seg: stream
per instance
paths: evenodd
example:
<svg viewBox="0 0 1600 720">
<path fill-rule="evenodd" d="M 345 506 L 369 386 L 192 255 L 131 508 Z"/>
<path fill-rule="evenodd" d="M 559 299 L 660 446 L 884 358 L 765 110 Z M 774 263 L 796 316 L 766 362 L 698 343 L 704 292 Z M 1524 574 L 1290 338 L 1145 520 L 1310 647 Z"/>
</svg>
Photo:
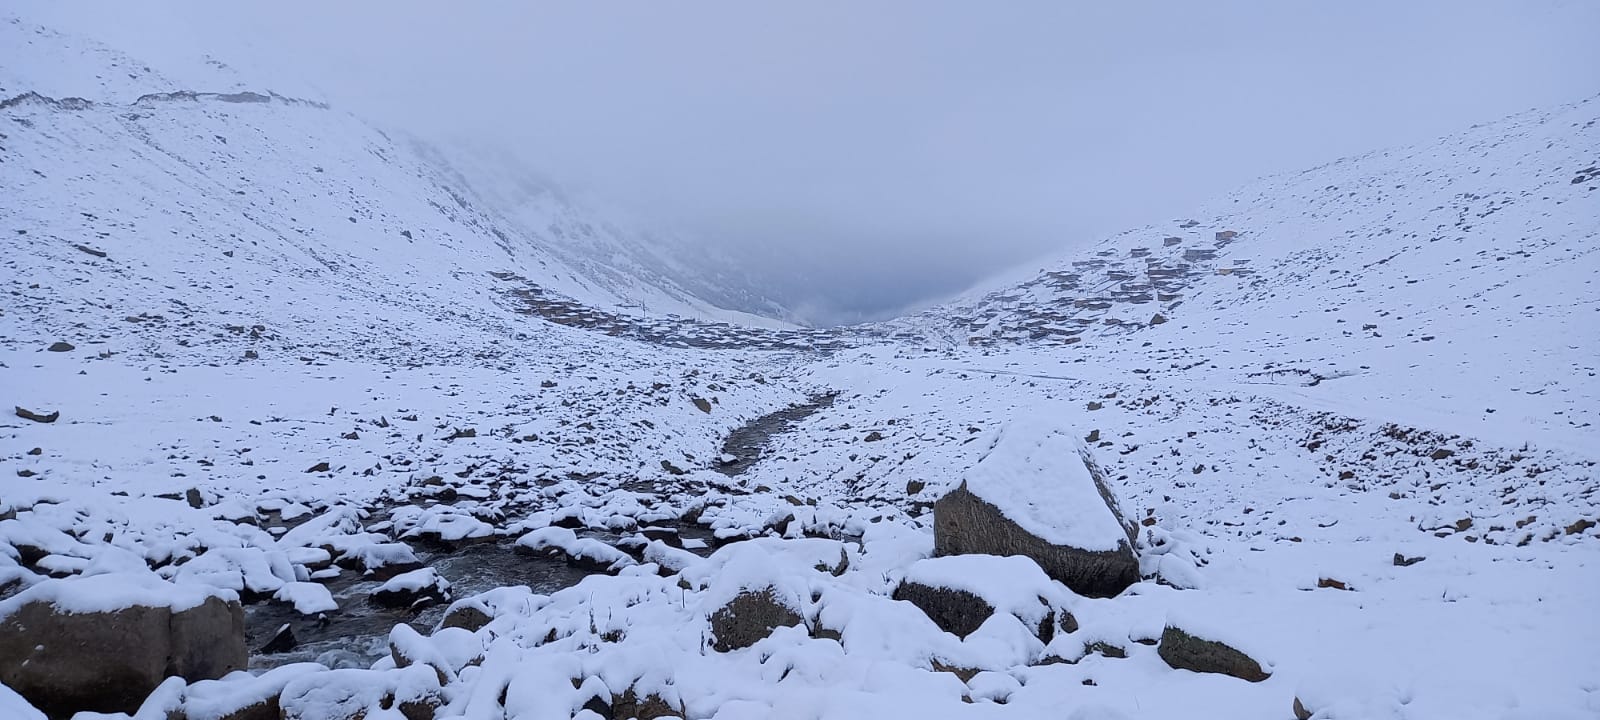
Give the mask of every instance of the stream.
<svg viewBox="0 0 1600 720">
<path fill-rule="evenodd" d="M 732 461 L 720 463 L 716 469 L 725 475 L 736 476 L 745 472 L 761 458 L 771 443 L 772 437 L 789 431 L 802 420 L 831 406 L 839 393 L 834 392 L 811 397 L 806 403 L 789 407 L 760 417 L 733 431 L 724 443 L 722 453 L 724 457 L 734 457 Z"/>
</svg>

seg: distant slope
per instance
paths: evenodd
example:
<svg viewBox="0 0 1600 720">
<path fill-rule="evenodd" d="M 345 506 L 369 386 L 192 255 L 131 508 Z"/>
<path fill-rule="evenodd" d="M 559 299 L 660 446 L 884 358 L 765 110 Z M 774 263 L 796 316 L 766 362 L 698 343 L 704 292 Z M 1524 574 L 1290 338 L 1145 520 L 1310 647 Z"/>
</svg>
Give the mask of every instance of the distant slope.
<svg viewBox="0 0 1600 720">
<path fill-rule="evenodd" d="M 790 310 L 761 291 L 760 283 L 724 257 L 673 233 L 644 229 L 615 210 L 596 211 L 584 203 L 572 201 L 559 185 L 502 153 L 461 146 L 417 146 L 417 150 L 439 168 L 450 168 L 452 183 L 468 190 L 487 208 L 503 219 L 517 236 L 528 238 L 621 297 L 636 311 L 650 311 L 649 298 L 659 289 L 692 307 L 708 303 L 729 313 L 696 308 L 699 319 L 787 328 Z"/>
<path fill-rule="evenodd" d="M 492 322 L 483 308 L 502 306 L 506 288 L 489 273 L 512 273 L 565 302 L 628 314 L 701 316 L 721 321 L 746 319 L 699 299 L 660 274 L 645 274 L 617 248 L 597 249 L 618 262 L 611 267 L 573 250 L 605 223 L 570 205 L 552 202 L 539 234 L 492 211 L 452 172 L 404 141 L 319 103 L 283 97 L 264 89 L 242 89 L 221 65 L 197 70 L 191 80 L 215 84 L 191 88 L 92 42 L 11 19 L 0 21 L 0 45 L 20 50 L 0 70 L 0 174 L 7 196 L 0 208 L 5 289 L 15 298 L 3 342 L 36 341 L 38 331 L 60 335 L 63 323 L 88 326 L 95 334 L 114 336 L 136 317 L 207 317 L 204 326 L 252 327 L 254 315 L 293 319 L 293 327 L 268 330 L 302 346 L 329 332 L 327 311 L 359 296 L 392 317 L 347 318 L 350 332 L 378 345 L 400 346 L 434 339 L 425 331 L 417 341 L 400 336 L 422 316 Z M 553 243 L 552 234 L 578 239 Z"/>
<path fill-rule="evenodd" d="M 1600 310 L 1600 98 L 1553 110 L 1534 112 L 1479 126 L 1433 143 L 1350 158 L 1296 174 L 1267 178 L 1202 207 L 1191 219 L 1126 232 L 1056 261 L 1025 282 L 951 303 L 889 325 L 896 330 L 965 345 L 1064 345 L 1063 358 L 1089 345 L 1117 346 L 1252 382 L 1310 384 L 1339 379 L 1331 402 L 1385 405 L 1429 425 L 1466 423 L 1582 444 L 1594 440 L 1600 417 L 1600 335 L 1594 329 Z"/>
</svg>

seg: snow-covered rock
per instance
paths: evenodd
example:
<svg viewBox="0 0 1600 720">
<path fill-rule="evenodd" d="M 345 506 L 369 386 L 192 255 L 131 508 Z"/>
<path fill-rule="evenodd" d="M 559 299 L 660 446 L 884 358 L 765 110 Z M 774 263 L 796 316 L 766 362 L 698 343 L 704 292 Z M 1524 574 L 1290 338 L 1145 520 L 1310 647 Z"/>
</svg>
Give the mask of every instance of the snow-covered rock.
<svg viewBox="0 0 1600 720">
<path fill-rule="evenodd" d="M 1113 596 L 1140 579 L 1131 524 L 1122 517 L 1117 500 L 1077 438 L 1066 428 L 1040 420 L 1016 420 L 1000 430 L 984 456 L 963 477 L 961 485 L 934 504 L 936 555 L 982 554 L 1027 556 L 1050 576 L 1085 596 Z"/>
<path fill-rule="evenodd" d="M 166 677 L 179 676 L 192 680 L 215 678 L 246 666 L 243 610 L 233 592 L 194 584 L 172 584 L 147 571 L 140 573 L 108 573 L 89 577 L 44 581 L 0 603 L 0 681 L 47 712 L 58 715 L 85 709 L 109 712 L 134 710 Z"/>
<path fill-rule="evenodd" d="M 1018 556 L 958 555 L 921 560 L 911 565 L 893 593 L 894 599 L 907 601 L 921 609 L 942 629 L 963 638 L 975 632 L 997 611 L 1012 615 L 1032 630 L 1043 643 L 1050 643 L 1059 627 L 1077 625 L 1065 608 L 1068 593 L 1053 581 L 1029 558 Z"/>
<path fill-rule="evenodd" d="M 451 598 L 451 584 L 433 568 L 422 568 L 394 576 L 372 591 L 369 600 L 374 604 L 388 607 L 418 609 L 435 603 L 448 602 Z"/>
<path fill-rule="evenodd" d="M 720 653 L 746 648 L 767 637 L 777 628 L 801 625 L 804 620 L 798 609 L 786 602 L 775 588 L 766 587 L 753 590 L 743 590 L 726 603 L 712 612 L 709 619 L 712 638 L 711 646 Z"/>
<path fill-rule="evenodd" d="M 1271 677 L 1271 666 L 1263 667 L 1262 663 L 1239 649 L 1216 637 L 1219 633 L 1214 629 L 1204 631 L 1188 629 L 1169 623 L 1162 633 L 1159 648 L 1160 657 L 1173 668 L 1205 673 L 1218 673 L 1232 676 L 1251 682 L 1260 682 Z"/>
<path fill-rule="evenodd" d="M 426 720 L 434 717 L 434 713 L 444 702 L 435 672 L 425 665 L 391 670 L 344 669 L 298 676 L 288 682 L 282 690 L 279 701 L 282 720 L 357 720 L 370 717 L 380 717 L 390 712 L 396 712 L 407 720 Z"/>
</svg>

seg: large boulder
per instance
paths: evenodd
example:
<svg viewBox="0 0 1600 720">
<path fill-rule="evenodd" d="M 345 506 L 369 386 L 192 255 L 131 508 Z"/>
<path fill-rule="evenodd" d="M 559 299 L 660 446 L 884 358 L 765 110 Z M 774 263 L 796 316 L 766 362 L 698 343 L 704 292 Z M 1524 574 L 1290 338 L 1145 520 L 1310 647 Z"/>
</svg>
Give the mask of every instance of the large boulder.
<svg viewBox="0 0 1600 720">
<path fill-rule="evenodd" d="M 784 627 L 800 626 L 808 631 L 815 611 L 813 592 L 816 583 L 835 581 L 833 573 L 849 563 L 851 555 L 844 544 L 835 540 L 812 538 L 793 540 L 762 538 L 727 545 L 708 558 L 691 564 L 677 574 L 686 588 L 705 588 L 701 596 L 701 610 L 708 619 L 713 649 L 722 652 L 747 648 Z"/>
<path fill-rule="evenodd" d="M 797 608 L 791 607 L 792 603 L 784 602 L 779 591 L 770 587 L 757 590 L 746 590 L 739 593 L 711 614 L 712 646 L 718 653 L 746 648 L 767 637 L 778 627 L 801 625 L 803 618 Z"/>
<path fill-rule="evenodd" d="M 433 720 L 444 699 L 435 672 L 429 667 L 413 666 L 390 670 L 340 669 L 299 675 L 285 684 L 278 700 L 281 720 L 362 720 L 368 717 L 394 718 L 394 709 L 406 720 Z"/>
<path fill-rule="evenodd" d="M 169 583 L 150 572 L 133 572 L 44 581 L 0 604 L 0 681 L 52 716 L 65 716 L 77 711 L 132 712 L 167 677 L 178 676 L 190 681 L 216 678 L 247 666 L 243 609 L 233 593 L 196 585 Z"/>
<path fill-rule="evenodd" d="M 963 638 L 976 631 L 998 611 L 1017 617 L 1041 642 L 1050 643 L 1059 628 L 1076 629 L 1076 622 L 1065 608 L 1068 594 L 1057 585 L 1030 559 L 1016 556 L 962 555 L 925 559 L 912 564 L 891 596 L 895 599 L 910 602 L 919 608 L 943 630 Z"/>
<path fill-rule="evenodd" d="M 1069 429 L 1038 421 L 1015 421 L 998 433 L 986 454 L 964 476 L 961 485 L 935 503 L 935 555 L 986 554 L 1032 558 L 1046 574 L 1084 596 L 1112 597 L 1139 580 L 1139 563 L 1134 551 L 1137 527 L 1126 519 L 1088 450 Z"/>
</svg>

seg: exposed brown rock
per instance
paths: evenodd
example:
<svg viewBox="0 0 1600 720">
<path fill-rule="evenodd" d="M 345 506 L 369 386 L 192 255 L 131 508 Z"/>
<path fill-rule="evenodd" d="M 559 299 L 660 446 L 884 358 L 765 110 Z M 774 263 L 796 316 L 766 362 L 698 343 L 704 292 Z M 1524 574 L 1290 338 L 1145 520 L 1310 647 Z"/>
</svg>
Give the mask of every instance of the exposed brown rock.
<svg viewBox="0 0 1600 720">
<path fill-rule="evenodd" d="M 0 680 L 51 716 L 65 716 L 82 710 L 132 713 L 164 678 L 178 675 L 190 681 L 216 678 L 247 666 L 243 611 L 239 603 L 212 597 L 195 607 L 175 612 L 167 607 L 132 606 L 109 612 L 73 613 L 61 611 L 46 600 L 25 603 L 0 624 L 0 673 Z"/>
<path fill-rule="evenodd" d="M 1164 630 L 1158 650 L 1160 656 L 1170 667 L 1198 672 L 1225 674 L 1251 682 L 1260 682 L 1271 676 L 1257 661 L 1241 651 L 1221 642 L 1197 637 L 1179 628 L 1169 625 Z"/>
<path fill-rule="evenodd" d="M 804 621 L 797 610 L 779 602 L 773 589 L 768 588 L 758 591 L 744 591 L 711 615 L 710 620 L 713 637 L 712 646 L 718 653 L 746 648 L 767 637 L 778 627 L 799 625 Z"/>
<path fill-rule="evenodd" d="M 1029 532 L 1004 515 L 998 508 L 968 491 L 964 484 L 934 503 L 935 555 L 981 554 L 1002 555 L 1021 555 L 1033 559 L 1049 576 L 1082 595 L 1093 597 L 1113 597 L 1140 579 L 1139 566 L 1130 541 L 1123 537 L 1117 550 L 1094 551 L 1053 544 Z"/>
<path fill-rule="evenodd" d="M 54 411 L 47 414 L 38 413 L 16 405 L 15 410 L 15 415 L 20 418 L 29 420 L 40 423 L 52 423 L 59 419 L 60 415 L 60 411 Z"/>
</svg>

